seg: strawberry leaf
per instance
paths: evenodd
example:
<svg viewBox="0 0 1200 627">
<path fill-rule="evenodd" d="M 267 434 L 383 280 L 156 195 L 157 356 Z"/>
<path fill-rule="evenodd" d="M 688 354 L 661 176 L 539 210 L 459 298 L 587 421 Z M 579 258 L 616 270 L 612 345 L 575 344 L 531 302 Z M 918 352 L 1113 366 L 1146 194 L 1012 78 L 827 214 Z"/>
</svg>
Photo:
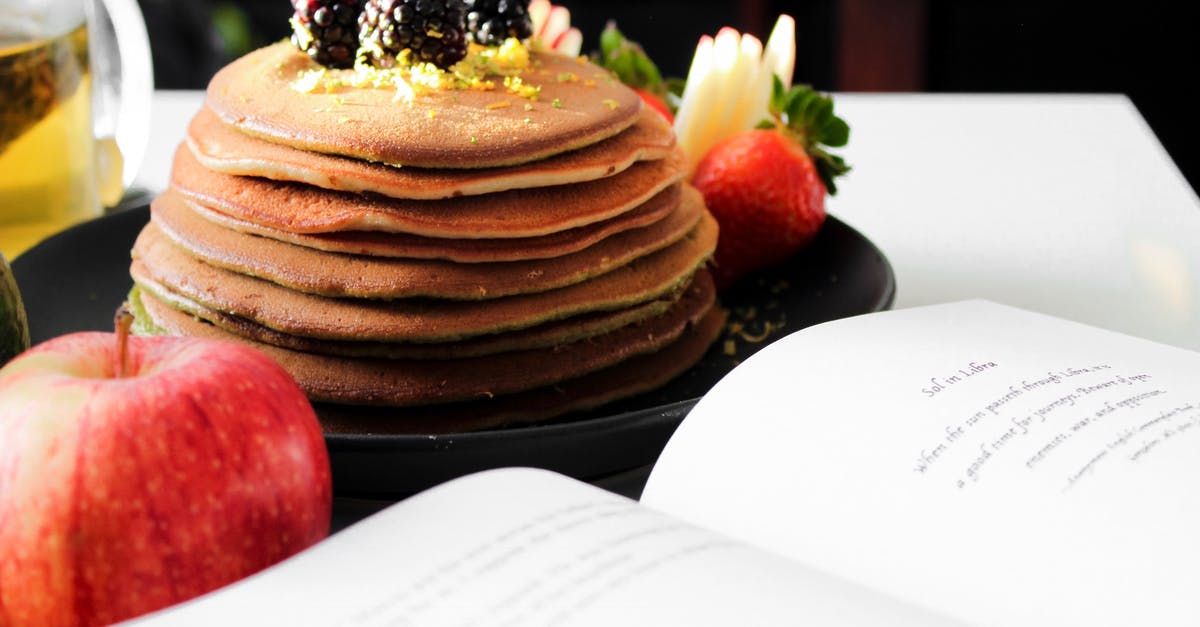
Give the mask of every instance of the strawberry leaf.
<svg viewBox="0 0 1200 627">
<path fill-rule="evenodd" d="M 646 91 L 668 102 L 668 86 L 663 80 L 660 71 L 638 43 L 628 39 L 618 30 L 614 21 L 609 21 L 600 37 L 600 49 L 599 58 L 595 60 L 600 66 L 614 73 L 621 82 L 632 88 Z"/>
<path fill-rule="evenodd" d="M 784 86 L 782 80 L 775 75 L 768 110 L 772 119 L 765 120 L 757 126 L 761 129 L 776 129 L 788 135 L 800 144 L 813 160 L 818 173 L 828 192 L 832 195 L 836 194 L 835 178 L 849 172 L 850 168 L 841 157 L 827 152 L 824 147 L 843 147 L 849 142 L 850 126 L 835 114 L 833 100 L 805 85 L 797 85 L 789 89 Z"/>
<path fill-rule="evenodd" d="M 835 179 L 851 169 L 840 156 L 833 155 L 820 148 L 816 148 L 810 153 L 812 157 L 818 174 L 830 195 L 836 195 L 837 190 Z"/>
<path fill-rule="evenodd" d="M 843 147 L 848 143 L 850 130 L 848 124 L 840 118 L 834 117 L 827 126 L 823 128 L 822 136 L 824 144 L 830 147 Z"/>
</svg>

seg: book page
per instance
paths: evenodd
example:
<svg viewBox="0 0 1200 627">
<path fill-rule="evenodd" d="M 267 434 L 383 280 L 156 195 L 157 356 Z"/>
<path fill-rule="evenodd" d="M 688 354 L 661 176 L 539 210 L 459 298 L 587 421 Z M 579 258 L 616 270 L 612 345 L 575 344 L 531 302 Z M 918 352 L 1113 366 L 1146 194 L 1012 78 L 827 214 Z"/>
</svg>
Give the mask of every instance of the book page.
<svg viewBox="0 0 1200 627">
<path fill-rule="evenodd" d="M 979 625 L 1061 625 L 1200 624 L 1200 427 L 1200 354 L 1006 307 L 977 301 L 867 315 L 809 328 L 779 340 L 737 367 L 700 402 L 671 439 L 651 476 L 641 501 L 655 508 L 780 552 L 803 562 Z"/>
<path fill-rule="evenodd" d="M 944 619 L 645 508 L 635 502 L 545 470 L 507 469 L 477 474 L 445 484 L 400 503 L 255 576 L 204 597 L 134 622 L 139 625 L 232 625 L 261 624 L 298 626 L 509 625 L 755 625 L 802 624 L 843 625 L 943 625 Z"/>
</svg>

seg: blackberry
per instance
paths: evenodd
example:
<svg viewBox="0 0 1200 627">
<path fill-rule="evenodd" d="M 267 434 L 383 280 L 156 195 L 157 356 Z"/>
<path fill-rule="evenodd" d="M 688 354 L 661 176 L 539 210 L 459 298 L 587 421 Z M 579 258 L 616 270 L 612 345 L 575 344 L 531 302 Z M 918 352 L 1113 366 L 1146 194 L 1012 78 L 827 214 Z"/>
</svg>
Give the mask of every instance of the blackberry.
<svg viewBox="0 0 1200 627">
<path fill-rule="evenodd" d="M 467 13 L 467 29 L 469 34 L 476 43 L 491 46 L 500 45 L 508 36 L 523 40 L 529 38 L 533 31 L 532 21 L 528 13 L 529 0 L 465 0 Z"/>
<path fill-rule="evenodd" d="M 294 11 L 291 23 L 293 28 L 291 39 L 295 46 L 319 64 L 333 68 L 348 68 L 353 66 L 358 45 L 356 30 L 361 0 L 292 0 Z"/>
<path fill-rule="evenodd" d="M 368 0 L 359 18 L 359 39 L 370 62 L 377 67 L 391 67 L 402 50 L 410 49 L 416 60 L 432 63 L 445 70 L 466 56 L 468 43 L 465 32 L 465 12 L 462 0 Z"/>
</svg>

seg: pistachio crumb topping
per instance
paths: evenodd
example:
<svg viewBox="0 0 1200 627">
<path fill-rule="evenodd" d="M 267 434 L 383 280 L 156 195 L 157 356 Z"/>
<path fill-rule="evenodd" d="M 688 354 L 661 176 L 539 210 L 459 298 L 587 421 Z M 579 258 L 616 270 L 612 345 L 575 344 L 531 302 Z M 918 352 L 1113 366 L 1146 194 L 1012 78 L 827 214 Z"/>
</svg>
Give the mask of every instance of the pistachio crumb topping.
<svg viewBox="0 0 1200 627">
<path fill-rule="evenodd" d="M 605 99 L 601 102 L 611 110 L 614 110 L 618 108 L 619 104 L 616 100 L 610 99 Z"/>
<path fill-rule="evenodd" d="M 551 104 L 553 108 L 561 108 L 562 106 L 562 102 L 560 98 L 554 98 Z"/>
</svg>

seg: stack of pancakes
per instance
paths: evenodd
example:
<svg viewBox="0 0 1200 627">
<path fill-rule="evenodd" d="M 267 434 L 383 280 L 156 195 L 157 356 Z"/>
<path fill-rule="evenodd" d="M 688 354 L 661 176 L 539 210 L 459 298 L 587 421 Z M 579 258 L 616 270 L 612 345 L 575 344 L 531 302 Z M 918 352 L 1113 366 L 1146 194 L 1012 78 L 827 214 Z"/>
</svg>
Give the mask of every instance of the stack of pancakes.
<svg viewBox="0 0 1200 627">
<path fill-rule="evenodd" d="M 446 432 L 546 419 L 657 387 L 699 361 L 724 322 L 705 263 L 715 248 L 717 230 L 698 193 L 683 181 L 686 167 L 667 122 L 601 69 L 578 59 L 536 54 L 509 90 L 498 76 L 492 88 L 422 90 L 402 100 L 393 89 L 349 86 L 333 71 L 317 76 L 318 89 L 296 87 L 313 78 L 311 62 L 284 42 L 250 53 L 219 72 L 175 157 L 170 189 L 152 204 L 152 217 L 133 248 L 134 307 L 142 327 L 160 333 L 229 339 L 253 345 L 283 364 L 316 403 L 328 432 Z"/>
</svg>

